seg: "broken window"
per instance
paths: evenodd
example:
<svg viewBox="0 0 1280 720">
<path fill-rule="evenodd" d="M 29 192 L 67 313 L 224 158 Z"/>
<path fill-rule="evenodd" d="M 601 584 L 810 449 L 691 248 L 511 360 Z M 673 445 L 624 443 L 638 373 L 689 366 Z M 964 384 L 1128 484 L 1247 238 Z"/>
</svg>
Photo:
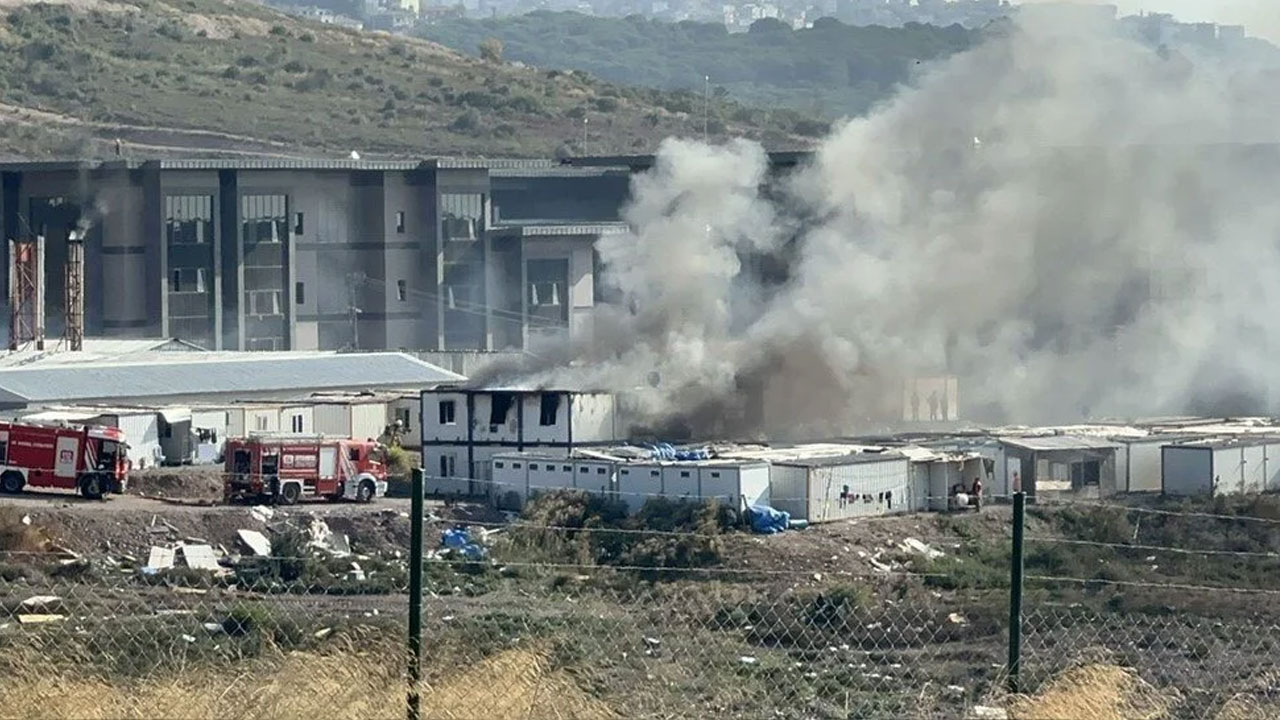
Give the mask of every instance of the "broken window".
<svg viewBox="0 0 1280 720">
<path fill-rule="evenodd" d="M 211 241 L 213 219 L 212 206 L 213 196 L 170 195 L 164 198 L 166 238 L 170 244 L 196 244 Z"/>
<path fill-rule="evenodd" d="M 543 393 L 541 396 L 540 413 L 540 426 L 554 426 L 557 422 L 558 407 L 560 402 L 560 395 L 556 393 Z"/>
<path fill-rule="evenodd" d="M 260 243 L 278 243 L 283 241 L 289 230 L 286 212 L 287 199 L 285 195 L 246 195 L 241 198 L 242 202 L 241 212 L 244 245 L 248 246 Z"/>
<path fill-rule="evenodd" d="M 300 305 L 305 303 L 305 287 L 303 282 L 295 282 L 295 304 Z"/>
<path fill-rule="evenodd" d="M 302 212 L 295 213 L 294 233 L 300 235 L 304 233 L 304 216 Z"/>
<path fill-rule="evenodd" d="M 491 397 L 491 414 L 489 424 L 493 426 L 505 424 L 514 399 L 511 393 L 494 393 Z"/>
<path fill-rule="evenodd" d="M 397 297 L 399 301 L 403 302 L 407 300 L 407 282 L 404 280 L 397 280 Z"/>
<path fill-rule="evenodd" d="M 484 211 L 484 194 L 445 193 L 440 196 L 440 216 L 442 220 L 442 233 L 447 240 L 458 241 L 468 241 L 477 240 L 479 227 Z"/>
<path fill-rule="evenodd" d="M 404 233 L 406 230 L 406 216 L 404 211 L 398 211 L 396 214 L 396 233 Z"/>
<path fill-rule="evenodd" d="M 444 400 L 439 402 L 439 407 L 438 411 L 439 417 L 439 424 L 444 425 L 451 425 L 455 424 L 455 401 L 451 400 Z"/>
<path fill-rule="evenodd" d="M 177 268 L 172 270 L 170 280 L 170 291 L 176 293 L 206 293 L 205 272 L 204 268 Z"/>
</svg>

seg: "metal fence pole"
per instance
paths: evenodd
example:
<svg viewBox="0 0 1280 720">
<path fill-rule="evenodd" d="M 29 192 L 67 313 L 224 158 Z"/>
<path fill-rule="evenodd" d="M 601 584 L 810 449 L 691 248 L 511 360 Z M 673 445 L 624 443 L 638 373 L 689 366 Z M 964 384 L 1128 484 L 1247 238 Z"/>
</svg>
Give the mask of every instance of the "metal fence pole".
<svg viewBox="0 0 1280 720">
<path fill-rule="evenodd" d="M 412 470 L 410 522 L 411 530 L 410 565 L 409 569 L 408 670 L 410 685 L 407 700 L 407 720 L 420 720 L 420 698 L 422 630 L 423 578 L 424 471 L 419 467 Z"/>
<path fill-rule="evenodd" d="M 1008 688 L 1011 693 L 1019 693 L 1021 662 L 1022 610 L 1022 600 L 1024 561 L 1024 540 L 1025 494 L 1019 489 L 1013 496 L 1013 518 L 1011 564 L 1010 607 L 1008 661 Z"/>
</svg>

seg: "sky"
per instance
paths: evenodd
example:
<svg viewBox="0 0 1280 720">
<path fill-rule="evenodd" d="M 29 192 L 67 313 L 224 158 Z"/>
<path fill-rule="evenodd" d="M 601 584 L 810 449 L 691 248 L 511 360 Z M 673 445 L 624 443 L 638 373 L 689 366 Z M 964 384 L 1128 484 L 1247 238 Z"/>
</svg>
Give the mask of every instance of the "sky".
<svg viewBox="0 0 1280 720">
<path fill-rule="evenodd" d="M 1171 13 L 1184 22 L 1208 21 L 1223 24 L 1242 24 L 1246 26 L 1250 35 L 1266 38 L 1280 44 L 1280 0 L 1106 0 L 1119 6 L 1122 15 L 1135 14 L 1141 11 Z M 1049 2 L 1055 0 L 1022 0 L 1022 2 Z"/>
</svg>

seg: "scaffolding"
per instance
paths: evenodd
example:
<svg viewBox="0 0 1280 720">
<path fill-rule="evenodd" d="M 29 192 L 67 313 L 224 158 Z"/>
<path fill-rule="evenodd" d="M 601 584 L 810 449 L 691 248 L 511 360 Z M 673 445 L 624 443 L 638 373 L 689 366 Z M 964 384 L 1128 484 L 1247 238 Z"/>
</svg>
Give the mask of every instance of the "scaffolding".
<svg viewBox="0 0 1280 720">
<path fill-rule="evenodd" d="M 10 261 L 9 271 L 10 305 L 9 350 L 14 351 L 33 345 L 36 350 L 44 350 L 45 335 L 44 282 L 45 240 L 43 236 L 36 235 L 18 239 L 9 239 Z"/>
</svg>

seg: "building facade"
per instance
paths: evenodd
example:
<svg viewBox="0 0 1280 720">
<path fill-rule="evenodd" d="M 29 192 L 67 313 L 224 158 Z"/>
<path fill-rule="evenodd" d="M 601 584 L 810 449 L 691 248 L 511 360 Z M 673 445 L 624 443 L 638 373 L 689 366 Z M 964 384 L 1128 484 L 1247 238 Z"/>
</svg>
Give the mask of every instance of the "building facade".
<svg viewBox="0 0 1280 720">
<path fill-rule="evenodd" d="M 563 167 L 549 161 L 483 161 L 437 159 L 420 161 L 183 160 L 2 164 L 0 206 L 6 238 L 44 238 L 47 335 L 61 332 L 67 239 L 76 230 L 85 232 L 85 333 L 91 336 L 178 337 L 210 350 L 338 349 L 495 350 L 524 348 L 530 329 L 567 335 L 590 330 L 585 318 L 595 299 L 594 243 L 601 234 L 625 231 L 617 220 L 628 189 L 625 169 Z"/>
</svg>

